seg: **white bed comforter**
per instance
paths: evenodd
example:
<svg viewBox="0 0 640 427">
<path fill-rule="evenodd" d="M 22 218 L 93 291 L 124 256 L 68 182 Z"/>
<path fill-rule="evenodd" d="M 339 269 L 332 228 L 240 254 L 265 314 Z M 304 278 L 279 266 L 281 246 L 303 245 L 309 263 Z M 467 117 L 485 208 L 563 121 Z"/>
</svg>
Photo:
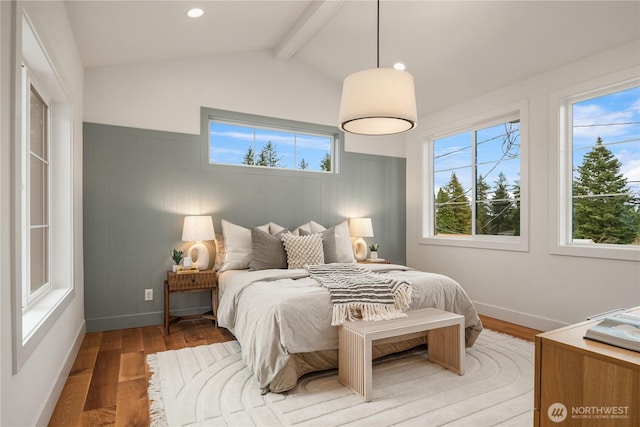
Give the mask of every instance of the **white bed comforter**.
<svg viewBox="0 0 640 427">
<path fill-rule="evenodd" d="M 303 269 L 288 270 L 269 270 L 236 272 L 226 280 L 219 306 L 218 319 L 219 325 L 231 331 L 239 342 L 245 363 L 255 375 L 262 388 L 266 388 L 287 362 L 291 353 L 304 353 L 338 348 L 338 328 L 330 325 L 332 309 L 329 293 Z M 432 307 L 464 315 L 467 329 L 467 346 L 471 346 L 482 327 L 475 308 L 461 286 L 451 278 L 438 274 L 416 271 L 400 265 L 366 264 L 367 268 L 407 281 L 413 288 L 410 310 Z"/>
</svg>

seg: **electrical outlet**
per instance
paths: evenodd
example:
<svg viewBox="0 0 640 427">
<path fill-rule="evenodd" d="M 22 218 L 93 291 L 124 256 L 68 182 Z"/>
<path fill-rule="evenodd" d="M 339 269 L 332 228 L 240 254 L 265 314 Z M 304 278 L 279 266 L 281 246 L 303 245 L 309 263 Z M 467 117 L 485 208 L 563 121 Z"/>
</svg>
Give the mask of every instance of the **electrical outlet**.
<svg viewBox="0 0 640 427">
<path fill-rule="evenodd" d="M 152 301 L 153 299 L 153 289 L 145 289 L 145 301 Z"/>
</svg>

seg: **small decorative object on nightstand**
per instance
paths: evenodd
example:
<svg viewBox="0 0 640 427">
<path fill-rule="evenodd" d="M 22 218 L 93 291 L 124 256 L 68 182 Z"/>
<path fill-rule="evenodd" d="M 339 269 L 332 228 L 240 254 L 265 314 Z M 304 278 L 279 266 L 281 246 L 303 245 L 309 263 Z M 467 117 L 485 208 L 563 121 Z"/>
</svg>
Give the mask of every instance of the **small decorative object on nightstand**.
<svg viewBox="0 0 640 427">
<path fill-rule="evenodd" d="M 374 260 L 378 258 L 378 254 L 379 244 L 373 243 L 375 244 L 371 244 L 369 248 L 370 252 L 369 258 L 373 260 Z"/>
<path fill-rule="evenodd" d="M 171 253 L 171 257 L 175 264 L 174 263 L 172 271 L 175 273 L 177 271 L 181 261 L 183 257 L 184 251 L 180 250 L 178 250 L 174 248 Z"/>
<path fill-rule="evenodd" d="M 167 278 L 164 283 L 164 318 L 165 334 L 169 334 L 170 330 L 170 325 L 181 320 L 192 319 L 201 317 L 213 320 L 215 326 L 217 321 L 218 296 L 217 287 L 217 273 L 212 270 L 195 271 L 184 274 L 168 271 Z M 212 311 L 201 315 L 183 316 L 170 316 L 170 295 L 174 293 L 187 292 L 201 292 L 203 291 L 211 291 L 211 301 Z"/>
<path fill-rule="evenodd" d="M 389 260 L 381 258 L 376 258 L 378 259 L 367 259 L 359 261 L 358 262 L 358 263 L 367 264 L 389 264 L 393 263 Z"/>
</svg>

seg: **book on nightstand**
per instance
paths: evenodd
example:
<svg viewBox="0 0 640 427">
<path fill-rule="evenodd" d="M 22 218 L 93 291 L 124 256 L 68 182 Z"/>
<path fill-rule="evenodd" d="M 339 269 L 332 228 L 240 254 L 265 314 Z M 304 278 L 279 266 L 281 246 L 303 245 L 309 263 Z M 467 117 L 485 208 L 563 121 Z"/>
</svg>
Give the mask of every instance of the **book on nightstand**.
<svg viewBox="0 0 640 427">
<path fill-rule="evenodd" d="M 584 338 L 623 348 L 634 351 L 640 352 L 640 316 L 629 313 L 622 313 L 618 315 L 609 317 L 599 322 L 593 326 L 587 329 Z"/>
<path fill-rule="evenodd" d="M 199 272 L 199 271 L 198 267 L 194 266 L 188 267 L 178 266 L 177 272 L 175 273 L 180 274 L 190 274 Z"/>
</svg>

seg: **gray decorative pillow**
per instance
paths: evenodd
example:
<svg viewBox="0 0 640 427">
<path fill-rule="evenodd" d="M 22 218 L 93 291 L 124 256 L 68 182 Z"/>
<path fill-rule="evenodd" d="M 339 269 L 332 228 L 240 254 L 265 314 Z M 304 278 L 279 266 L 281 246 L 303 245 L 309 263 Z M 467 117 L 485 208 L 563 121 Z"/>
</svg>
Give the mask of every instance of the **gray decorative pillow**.
<svg viewBox="0 0 640 427">
<path fill-rule="evenodd" d="M 249 270 L 280 269 L 285 269 L 288 267 L 287 260 L 287 255 L 280 237 L 290 231 L 283 229 L 275 235 L 272 235 L 268 232 L 256 227 L 251 227 L 252 249 L 252 258 L 249 266 Z"/>
<path fill-rule="evenodd" d="M 341 262 L 338 256 L 337 251 L 336 244 L 335 231 L 334 226 L 319 233 L 311 233 L 306 231 L 302 229 L 299 230 L 300 236 L 304 236 L 314 234 L 319 234 L 322 236 L 323 248 L 324 259 L 324 263 L 328 264 L 329 263 Z"/>
<path fill-rule="evenodd" d="M 305 236 L 295 236 L 291 234 L 283 234 L 282 239 L 287 255 L 288 269 L 295 269 L 304 268 L 305 265 L 311 265 L 324 264 L 323 242 L 321 234 L 313 234 Z"/>
</svg>

